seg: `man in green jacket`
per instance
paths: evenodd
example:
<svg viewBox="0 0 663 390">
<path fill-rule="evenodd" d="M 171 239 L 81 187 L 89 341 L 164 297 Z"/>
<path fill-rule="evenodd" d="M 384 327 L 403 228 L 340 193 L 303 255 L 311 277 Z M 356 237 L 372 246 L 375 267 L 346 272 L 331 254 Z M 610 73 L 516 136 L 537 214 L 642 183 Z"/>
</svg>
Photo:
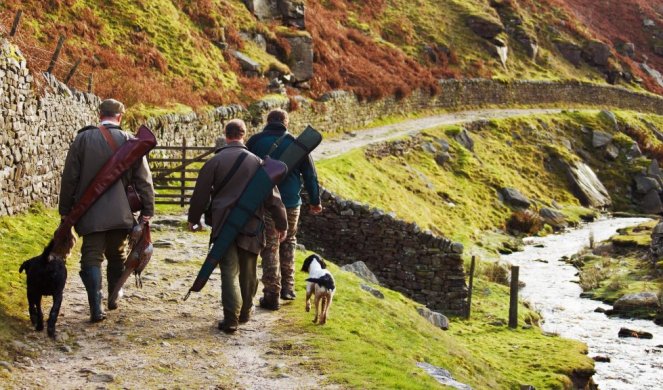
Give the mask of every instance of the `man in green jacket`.
<svg viewBox="0 0 663 390">
<path fill-rule="evenodd" d="M 122 179 L 113 184 L 89 209 L 75 225 L 75 230 L 83 238 L 80 276 L 87 291 L 92 323 L 104 320 L 106 316 L 101 306 L 102 294 L 102 277 L 101 266 L 106 256 L 108 293 L 112 292 L 123 271 L 126 258 L 125 250 L 128 234 L 135 223 L 135 217 L 130 208 L 125 189 L 125 185 L 131 182 L 140 196 L 143 204 L 140 218 L 147 221 L 154 213 L 154 192 L 151 173 L 145 157 L 127 172 Z M 64 218 L 71 210 L 105 163 L 115 153 L 99 127 L 103 126 L 118 147 L 132 136 L 128 133 L 122 130 L 120 126 L 125 105 L 113 99 L 106 99 L 99 106 L 100 122 L 98 126 L 87 126 L 80 130 L 71 145 L 67 155 L 62 176 L 59 203 L 59 213 Z M 108 302 L 109 311 L 117 308 L 116 302 Z"/>
<path fill-rule="evenodd" d="M 210 205 L 212 221 L 205 221 L 212 226 L 211 241 L 215 240 L 234 206 L 248 183 L 262 164 L 262 159 L 249 152 L 243 142 L 247 127 L 243 121 L 236 119 L 227 123 L 225 128 L 226 146 L 218 150 L 213 158 L 205 163 L 199 174 L 191 200 L 188 215 L 189 230 L 194 231 L 201 229 L 201 218 L 207 205 Z M 277 188 L 274 189 L 254 215 L 242 229 L 220 262 L 222 298 L 224 318 L 219 324 L 219 329 L 227 333 L 231 333 L 237 330 L 238 324 L 248 322 L 253 308 L 253 299 L 258 288 L 257 271 L 257 257 L 265 243 L 263 228 L 263 215 L 267 210 L 273 218 L 272 226 L 275 230 L 278 240 L 284 238 L 288 227 L 285 210 Z"/>
<path fill-rule="evenodd" d="M 260 300 L 260 307 L 272 310 L 278 310 L 280 306 L 279 298 L 292 301 L 295 297 L 294 285 L 295 279 L 294 258 L 297 228 L 302 200 L 300 195 L 303 184 L 308 194 L 309 202 L 309 211 L 315 215 L 322 211 L 319 186 L 315 166 L 310 155 L 299 166 L 292 170 L 278 186 L 287 213 L 288 225 L 287 236 L 283 242 L 279 242 L 278 234 L 272 217 L 268 212 L 265 216 L 265 227 L 267 244 L 261 253 L 263 273 L 262 280 L 264 287 L 263 296 Z M 276 160 L 280 157 L 273 152 L 279 145 L 286 147 L 296 139 L 288 133 L 287 128 L 289 122 L 288 113 L 280 108 L 270 112 L 267 117 L 267 124 L 263 131 L 251 137 L 247 143 L 248 149 L 263 159 L 268 155 Z"/>
</svg>

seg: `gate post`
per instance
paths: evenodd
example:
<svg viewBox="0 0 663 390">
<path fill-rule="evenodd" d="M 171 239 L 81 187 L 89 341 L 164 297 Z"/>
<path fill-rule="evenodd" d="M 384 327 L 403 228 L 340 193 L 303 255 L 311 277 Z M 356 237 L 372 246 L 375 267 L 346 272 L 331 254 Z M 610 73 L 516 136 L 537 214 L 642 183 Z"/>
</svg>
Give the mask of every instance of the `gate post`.
<svg viewBox="0 0 663 390">
<path fill-rule="evenodd" d="M 185 136 L 183 136 L 182 145 L 182 169 L 180 173 L 180 191 L 181 195 L 180 200 L 180 206 L 184 208 L 185 200 L 185 188 L 186 180 L 185 182 L 186 174 L 186 156 L 187 152 L 186 145 L 187 145 Z"/>
</svg>

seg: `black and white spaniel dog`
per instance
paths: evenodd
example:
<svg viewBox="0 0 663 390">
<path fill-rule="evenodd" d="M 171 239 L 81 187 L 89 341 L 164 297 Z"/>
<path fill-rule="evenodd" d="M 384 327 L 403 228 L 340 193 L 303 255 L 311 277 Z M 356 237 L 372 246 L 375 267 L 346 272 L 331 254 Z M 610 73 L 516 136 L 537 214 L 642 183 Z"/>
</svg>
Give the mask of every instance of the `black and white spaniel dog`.
<svg viewBox="0 0 663 390">
<path fill-rule="evenodd" d="M 302 271 L 309 273 L 309 278 L 306 279 L 307 283 L 306 288 L 306 311 L 309 312 L 311 307 L 310 298 L 314 293 L 315 317 L 312 323 L 317 323 L 321 325 L 325 324 L 327 319 L 328 313 L 335 291 L 335 281 L 331 274 L 326 268 L 326 264 L 319 256 L 314 254 L 306 258 L 303 264 Z M 320 303 L 322 304 L 322 310 L 319 309 Z"/>
</svg>

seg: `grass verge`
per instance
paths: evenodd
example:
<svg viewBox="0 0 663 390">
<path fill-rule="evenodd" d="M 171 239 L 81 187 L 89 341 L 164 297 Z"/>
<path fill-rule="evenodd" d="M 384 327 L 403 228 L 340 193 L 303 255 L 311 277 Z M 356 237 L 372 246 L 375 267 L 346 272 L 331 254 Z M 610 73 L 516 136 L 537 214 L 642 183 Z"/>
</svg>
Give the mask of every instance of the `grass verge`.
<svg viewBox="0 0 663 390">
<path fill-rule="evenodd" d="M 508 292 L 506 287 L 494 283 L 479 281 L 475 289 L 477 298 L 470 321 L 451 319 L 451 330 L 445 332 L 427 322 L 416 310 L 421 305 L 389 289 L 373 285 L 385 295 L 384 299 L 377 298 L 360 287 L 362 283 L 370 285 L 353 274 L 343 271 L 331 263 L 330 267 L 338 286 L 327 325 L 321 326 L 312 324 L 313 313 L 305 313 L 303 299 L 305 286 L 304 275 L 298 272 L 296 288 L 299 296 L 296 301 L 282 307 L 284 321 L 279 328 L 280 340 L 272 347 L 284 355 L 306 355 L 311 368 L 321 370 L 330 382 L 351 388 L 382 389 L 387 388 L 426 389 L 443 387 L 416 366 L 416 362 L 426 362 L 449 370 L 456 380 L 469 384 L 475 388 L 511 389 L 525 383 L 531 384 L 538 388 L 557 389 L 571 388 L 570 375 L 575 371 L 593 372 L 593 363 L 585 354 L 587 349 L 582 343 L 544 334 L 537 325 L 539 316 L 521 304 L 519 312 L 519 329 L 511 330 L 504 325 L 508 314 Z M 297 268 L 308 253 L 299 252 L 297 256 Z"/>
</svg>

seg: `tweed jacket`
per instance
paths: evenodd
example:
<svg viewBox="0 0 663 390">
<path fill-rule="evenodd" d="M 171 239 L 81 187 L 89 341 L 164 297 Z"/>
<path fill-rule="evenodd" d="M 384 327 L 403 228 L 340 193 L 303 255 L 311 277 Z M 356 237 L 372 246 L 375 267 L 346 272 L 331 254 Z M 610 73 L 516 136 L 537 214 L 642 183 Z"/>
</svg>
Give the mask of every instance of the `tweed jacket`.
<svg viewBox="0 0 663 390">
<path fill-rule="evenodd" d="M 83 236 L 92 233 L 120 229 L 131 229 L 134 223 L 134 216 L 131 211 L 124 186 L 130 182 L 134 184 L 136 191 L 141 197 L 144 208 L 140 213 L 151 217 L 154 213 L 154 191 L 151 173 L 145 156 L 141 161 L 137 162 L 124 176 L 110 187 L 90 208 L 75 225 L 75 229 L 78 234 Z M 113 151 L 99 129 L 95 126 L 87 126 L 78 132 L 68 151 L 62 176 L 59 203 L 59 215 L 67 215 L 71 209 L 80 198 L 99 170 L 112 155 Z M 106 125 L 118 147 L 132 136 L 116 125 Z"/>
<path fill-rule="evenodd" d="M 262 163 L 261 159 L 247 150 L 242 142 L 232 142 L 218 150 L 215 156 L 206 162 L 201 170 L 197 179 L 188 214 L 188 221 L 194 224 L 198 224 L 213 193 L 213 188 L 217 188 L 225 178 L 239 156 L 244 153 L 248 154 L 230 180 L 218 192 L 211 201 L 212 221 L 212 228 L 211 239 L 214 240 L 218 234 L 230 211 L 242 194 L 244 189 Z M 270 212 L 278 230 L 287 230 L 288 225 L 285 209 L 278 190 L 275 186 L 272 192 L 245 226 L 236 239 L 236 244 L 241 248 L 253 253 L 258 254 L 265 244 L 265 239 L 263 229 L 265 208 Z"/>
</svg>

